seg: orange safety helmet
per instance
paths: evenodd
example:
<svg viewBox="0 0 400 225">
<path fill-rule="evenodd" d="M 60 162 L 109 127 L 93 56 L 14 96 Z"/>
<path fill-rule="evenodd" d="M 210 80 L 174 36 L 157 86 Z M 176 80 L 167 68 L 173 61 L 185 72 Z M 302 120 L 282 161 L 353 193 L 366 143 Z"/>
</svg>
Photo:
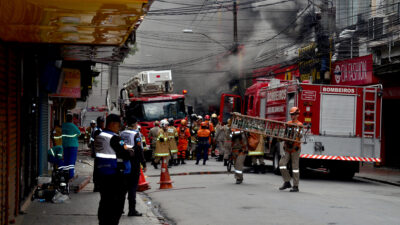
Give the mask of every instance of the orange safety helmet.
<svg viewBox="0 0 400 225">
<path fill-rule="evenodd" d="M 187 125 L 187 121 L 184 119 L 181 120 L 181 125 L 186 126 Z"/>
<path fill-rule="evenodd" d="M 297 107 L 292 107 L 289 112 L 291 114 L 299 114 L 300 112 L 299 108 Z"/>
<path fill-rule="evenodd" d="M 208 125 L 207 122 L 202 122 L 201 125 L 202 127 L 206 127 Z"/>
</svg>

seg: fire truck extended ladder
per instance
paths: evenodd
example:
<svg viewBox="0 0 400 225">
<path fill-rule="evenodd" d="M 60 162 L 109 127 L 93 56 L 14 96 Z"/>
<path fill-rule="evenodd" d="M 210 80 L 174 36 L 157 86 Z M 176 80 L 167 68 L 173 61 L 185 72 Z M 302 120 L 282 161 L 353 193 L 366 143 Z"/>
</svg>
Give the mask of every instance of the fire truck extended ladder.
<svg viewBox="0 0 400 225">
<path fill-rule="evenodd" d="M 377 93 L 378 87 L 364 87 L 363 90 L 363 105 L 362 128 L 362 140 L 361 147 L 362 156 L 367 157 L 375 157 L 375 141 L 376 135 L 377 99 Z M 372 151 L 367 152 L 368 148 Z"/>
<path fill-rule="evenodd" d="M 257 117 L 246 116 L 239 113 L 232 113 L 232 121 L 231 128 L 236 129 L 247 132 L 255 133 L 275 138 L 286 141 L 291 141 L 300 143 L 304 128 L 303 126 L 295 124 L 290 124 L 286 122 L 283 122 L 265 119 Z"/>
</svg>

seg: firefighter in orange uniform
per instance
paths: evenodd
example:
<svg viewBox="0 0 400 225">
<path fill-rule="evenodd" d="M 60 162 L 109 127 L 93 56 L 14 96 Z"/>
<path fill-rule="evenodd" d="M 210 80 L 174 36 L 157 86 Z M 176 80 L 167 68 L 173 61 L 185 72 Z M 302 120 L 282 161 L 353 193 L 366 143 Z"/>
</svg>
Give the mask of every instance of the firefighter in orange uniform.
<svg viewBox="0 0 400 225">
<path fill-rule="evenodd" d="M 188 140 L 190 137 L 190 131 L 188 127 L 187 129 L 187 121 L 185 120 L 181 120 L 181 125 L 179 129 L 178 130 L 178 163 L 185 164 L 184 160 L 186 157 L 186 151 L 188 148 Z"/>
<path fill-rule="evenodd" d="M 197 166 L 201 158 L 203 158 L 203 166 L 204 164 L 205 166 L 207 159 L 208 161 L 208 151 L 210 144 L 210 135 L 211 133 L 209 129 L 207 129 L 207 122 L 202 122 L 201 125 L 201 129 L 197 131 L 199 132 L 197 133 L 198 139 L 198 143 L 196 159 L 196 164 Z M 202 156 L 203 153 L 203 157 Z"/>
<path fill-rule="evenodd" d="M 296 142 L 285 141 L 284 146 L 284 154 L 279 163 L 280 170 L 284 181 L 283 187 L 282 185 L 278 190 L 283 190 L 288 188 L 293 188 L 289 192 L 298 192 L 299 190 L 298 185 L 299 187 L 299 161 L 301 149 L 301 144 Z M 299 125 L 303 125 L 298 119 L 300 112 L 299 108 L 293 106 L 290 110 L 290 115 L 292 120 L 287 122 L 290 123 Z M 287 165 L 290 160 L 292 161 L 293 186 L 290 184 L 291 177 L 287 168 Z"/>
</svg>

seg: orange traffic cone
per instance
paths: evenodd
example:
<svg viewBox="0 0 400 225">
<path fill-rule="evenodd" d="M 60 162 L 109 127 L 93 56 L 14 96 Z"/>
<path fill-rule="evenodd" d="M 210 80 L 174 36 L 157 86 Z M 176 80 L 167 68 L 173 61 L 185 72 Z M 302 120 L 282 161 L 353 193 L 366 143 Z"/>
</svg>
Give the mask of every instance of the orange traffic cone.
<svg viewBox="0 0 400 225">
<path fill-rule="evenodd" d="M 160 183 L 160 189 L 168 189 L 172 188 L 172 181 L 171 181 L 167 166 L 165 157 L 163 157 L 162 160 L 162 165 L 160 179 L 159 185 Z"/>
<path fill-rule="evenodd" d="M 146 182 L 144 174 L 142 170 L 142 168 L 140 168 L 140 171 L 141 175 L 140 173 L 139 181 L 137 189 L 138 192 L 142 192 L 146 190 L 150 189 L 149 182 Z"/>
</svg>

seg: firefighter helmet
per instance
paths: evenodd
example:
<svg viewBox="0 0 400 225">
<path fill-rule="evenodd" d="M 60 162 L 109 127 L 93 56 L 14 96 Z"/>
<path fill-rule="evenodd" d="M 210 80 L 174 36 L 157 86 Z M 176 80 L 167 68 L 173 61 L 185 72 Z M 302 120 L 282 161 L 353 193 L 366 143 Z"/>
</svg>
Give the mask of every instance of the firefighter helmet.
<svg viewBox="0 0 400 225">
<path fill-rule="evenodd" d="M 186 126 L 187 125 L 187 121 L 184 119 L 181 120 L 181 125 Z"/>
<path fill-rule="evenodd" d="M 90 124 L 96 124 L 96 121 L 95 120 L 91 120 Z"/>
<path fill-rule="evenodd" d="M 209 115 L 205 115 L 204 119 L 205 117 L 205 120 L 209 120 L 210 118 L 210 116 Z"/>
<path fill-rule="evenodd" d="M 297 107 L 292 107 L 290 110 L 290 114 L 299 114 L 300 112 L 299 108 Z"/>
<path fill-rule="evenodd" d="M 199 119 L 197 120 L 203 120 L 203 117 L 199 115 L 197 118 Z"/>
<path fill-rule="evenodd" d="M 213 113 L 211 116 L 211 118 L 217 118 L 217 114 Z"/>
<path fill-rule="evenodd" d="M 160 125 L 161 123 L 161 127 L 167 127 L 169 123 L 168 122 L 168 121 L 164 119 L 165 120 L 161 120 Z"/>
</svg>

